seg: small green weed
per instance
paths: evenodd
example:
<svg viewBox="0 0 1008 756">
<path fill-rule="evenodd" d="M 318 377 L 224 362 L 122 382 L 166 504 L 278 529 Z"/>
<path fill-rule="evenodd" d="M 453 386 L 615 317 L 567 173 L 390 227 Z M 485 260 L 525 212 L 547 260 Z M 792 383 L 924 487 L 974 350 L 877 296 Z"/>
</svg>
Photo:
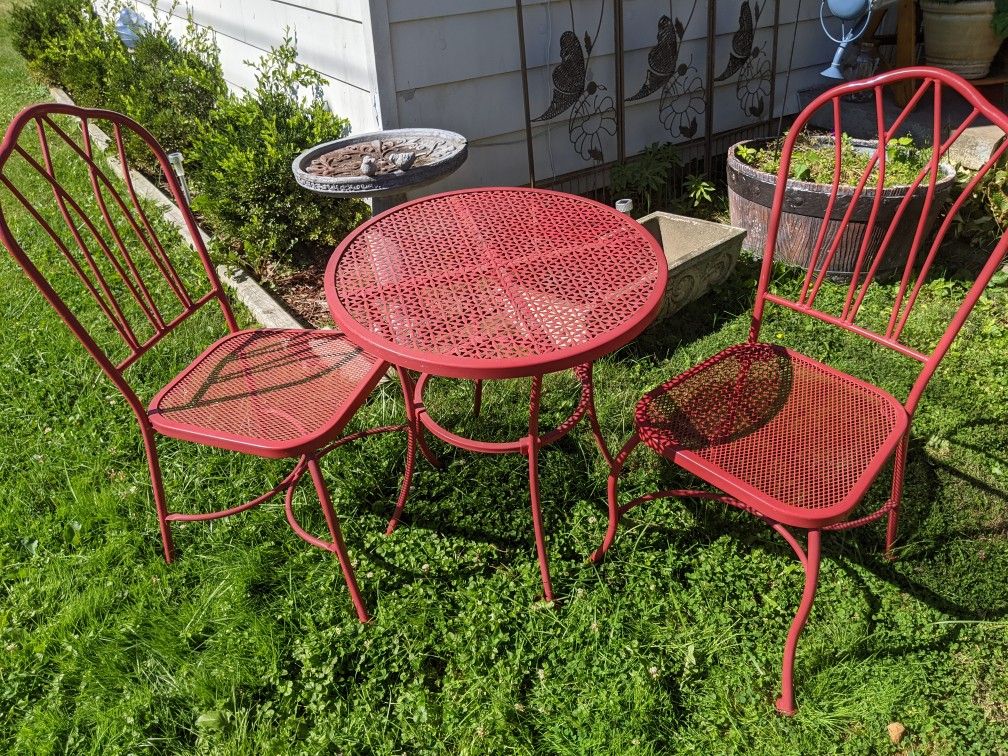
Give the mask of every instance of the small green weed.
<svg viewBox="0 0 1008 756">
<path fill-rule="evenodd" d="M 840 161 L 837 160 L 833 141 L 819 136 L 803 133 L 794 147 L 788 176 L 796 180 L 828 184 L 833 183 L 836 166 L 840 167 L 840 184 L 848 186 L 857 186 L 871 159 L 872 150 L 856 146 L 847 134 L 841 134 Z M 917 148 L 909 135 L 890 139 L 886 147 L 885 187 L 907 185 L 913 182 L 930 158 L 930 148 Z M 784 137 L 761 146 L 741 145 L 736 148 L 736 156 L 745 163 L 763 172 L 776 174 L 780 167 L 780 155 Z M 872 187 L 877 179 L 878 162 L 868 177 L 868 187 Z"/>
<path fill-rule="evenodd" d="M 612 168 L 611 175 L 611 190 L 615 198 L 628 198 L 633 200 L 636 214 L 641 215 L 649 213 L 654 209 L 667 206 L 671 203 L 672 169 L 679 165 L 679 157 L 673 145 L 656 143 L 646 147 L 642 154 Z"/>
</svg>

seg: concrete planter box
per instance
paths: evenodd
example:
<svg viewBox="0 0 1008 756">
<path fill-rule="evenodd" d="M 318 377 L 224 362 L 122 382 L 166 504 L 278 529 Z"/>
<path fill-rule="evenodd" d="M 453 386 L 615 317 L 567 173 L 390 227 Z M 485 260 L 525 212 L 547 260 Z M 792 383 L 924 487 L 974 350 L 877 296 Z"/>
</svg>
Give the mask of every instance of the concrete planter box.
<svg viewBox="0 0 1008 756">
<path fill-rule="evenodd" d="M 669 270 L 667 287 L 656 322 L 667 317 L 727 279 L 733 270 L 740 254 L 746 230 L 732 226 L 663 212 L 654 212 L 638 220 L 659 242 L 664 250 Z"/>
</svg>

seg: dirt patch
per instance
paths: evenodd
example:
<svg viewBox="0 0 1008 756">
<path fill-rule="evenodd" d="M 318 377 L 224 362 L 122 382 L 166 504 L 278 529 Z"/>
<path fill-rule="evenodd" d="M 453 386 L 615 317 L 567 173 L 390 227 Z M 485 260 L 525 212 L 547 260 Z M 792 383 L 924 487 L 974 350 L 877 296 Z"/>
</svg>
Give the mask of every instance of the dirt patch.
<svg viewBox="0 0 1008 756">
<path fill-rule="evenodd" d="M 297 260 L 295 269 L 273 276 L 268 285 L 271 291 L 280 297 L 295 314 L 315 327 L 328 327 L 334 325 L 325 298 L 323 282 L 325 270 L 331 254 L 330 250 L 304 255 Z"/>
</svg>

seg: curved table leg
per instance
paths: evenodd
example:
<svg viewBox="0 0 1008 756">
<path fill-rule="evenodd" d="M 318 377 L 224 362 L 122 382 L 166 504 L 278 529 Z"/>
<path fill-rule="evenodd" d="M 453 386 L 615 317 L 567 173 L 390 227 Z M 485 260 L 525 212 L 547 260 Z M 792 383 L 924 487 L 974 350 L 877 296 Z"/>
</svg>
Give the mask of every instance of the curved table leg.
<svg viewBox="0 0 1008 756">
<path fill-rule="evenodd" d="M 396 366 L 403 392 L 408 424 L 413 428 L 415 441 L 421 453 L 434 468 L 442 469 L 441 462 L 433 453 L 427 445 L 422 426 L 418 419 L 417 404 L 415 396 L 415 383 L 406 369 Z"/>
<path fill-rule="evenodd" d="M 483 387 L 483 381 L 479 379 L 474 381 L 474 400 L 473 413 L 474 417 L 479 417 L 481 412 Z"/>
<path fill-rule="evenodd" d="M 606 533 L 601 544 L 589 558 L 590 561 L 596 564 L 600 562 L 614 541 L 622 511 L 618 502 L 618 478 L 627 459 L 640 442 L 639 437 L 636 432 L 627 442 L 614 460 L 610 462 L 610 471 L 607 486 L 608 520 Z"/>
<path fill-rule="evenodd" d="M 537 552 L 544 592 L 544 599 L 549 602 L 553 602 L 553 597 L 540 504 L 538 466 L 538 458 L 540 446 L 538 423 L 541 396 L 542 376 L 534 376 L 532 382 L 530 397 L 530 414 L 526 453 L 528 457 L 531 508 Z"/>
<path fill-rule="evenodd" d="M 417 430 L 411 424 L 407 424 L 407 455 L 404 475 L 400 491 L 393 514 L 388 523 L 385 534 L 390 536 L 398 525 L 410 488 L 415 461 Z"/>
<path fill-rule="evenodd" d="M 587 402 L 586 412 L 596 444 L 612 472 L 614 460 L 604 440 L 598 419 L 594 402 L 593 379 L 593 363 L 587 363 L 575 369 L 575 373 L 582 382 L 583 390 L 582 400 Z"/>
</svg>

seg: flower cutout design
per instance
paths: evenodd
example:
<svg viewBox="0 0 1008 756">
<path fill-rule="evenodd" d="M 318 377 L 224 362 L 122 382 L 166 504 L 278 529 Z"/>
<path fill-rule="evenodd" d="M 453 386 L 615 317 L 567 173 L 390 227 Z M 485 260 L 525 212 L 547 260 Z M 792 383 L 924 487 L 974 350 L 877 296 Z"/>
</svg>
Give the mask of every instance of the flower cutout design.
<svg viewBox="0 0 1008 756">
<path fill-rule="evenodd" d="M 604 87 L 590 83 L 585 94 L 581 97 L 571 113 L 569 125 L 569 137 L 576 150 L 584 160 L 592 160 L 603 163 L 604 157 L 602 147 L 603 133 L 616 136 L 615 103 L 612 97 L 604 93 Z"/>
<path fill-rule="evenodd" d="M 659 104 L 659 119 L 667 131 L 674 137 L 680 136 L 690 139 L 696 135 L 698 128 L 698 116 L 705 111 L 706 104 L 703 83 L 695 67 L 680 66 L 676 76 L 664 86 Z"/>
<path fill-rule="evenodd" d="M 771 71 L 769 58 L 761 51 L 757 51 L 746 63 L 739 76 L 736 86 L 737 98 L 742 111 L 748 116 L 758 118 L 763 115 L 770 89 L 770 83 Z"/>
</svg>

